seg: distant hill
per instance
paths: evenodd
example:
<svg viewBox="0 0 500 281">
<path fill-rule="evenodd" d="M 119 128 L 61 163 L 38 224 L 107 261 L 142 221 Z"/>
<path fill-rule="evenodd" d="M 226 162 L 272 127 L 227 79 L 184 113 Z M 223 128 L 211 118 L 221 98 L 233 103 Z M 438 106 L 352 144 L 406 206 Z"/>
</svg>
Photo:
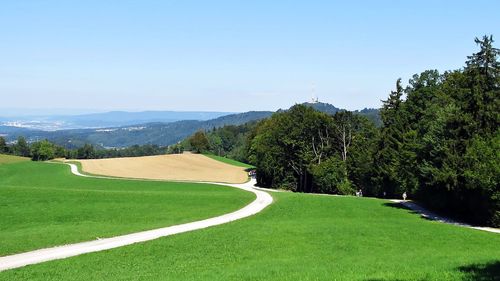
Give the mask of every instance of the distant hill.
<svg viewBox="0 0 500 281">
<path fill-rule="evenodd" d="M 253 121 L 264 119 L 272 115 L 272 112 L 262 111 L 254 111 L 237 114 L 233 114 L 206 121 L 187 120 L 168 123 L 152 123 L 111 129 L 107 130 L 96 130 L 87 136 L 88 141 L 108 147 L 122 147 L 137 144 L 146 144 L 169 145 L 178 142 L 191 135 L 198 130 L 209 130 L 215 127 L 221 127 L 227 125 L 238 125 Z"/>
<path fill-rule="evenodd" d="M 122 118 L 121 122 L 136 122 L 133 120 L 154 120 L 154 118 L 179 118 L 183 116 L 187 118 L 205 118 L 212 115 L 225 114 L 218 112 L 139 112 L 135 113 L 125 112 L 112 112 L 100 114 L 92 114 L 73 116 L 71 121 L 80 124 L 95 124 L 96 128 L 47 131 L 5 126 L 0 126 L 0 135 L 5 135 L 8 141 L 13 141 L 19 136 L 24 136 L 30 141 L 46 139 L 69 148 L 82 147 L 86 142 L 102 147 L 124 147 L 135 145 L 153 144 L 164 146 L 172 144 L 182 140 L 199 130 L 209 130 L 227 125 L 240 125 L 248 122 L 262 120 L 272 115 L 273 111 L 251 111 L 249 112 L 224 115 L 208 120 L 185 120 L 170 122 L 150 122 L 136 123 L 119 126 L 96 126 L 115 122 Z M 324 113 L 333 114 L 342 110 L 330 104 L 324 103 L 304 103 Z M 377 125 L 381 124 L 378 109 L 364 109 L 354 112 L 367 117 Z"/>
<path fill-rule="evenodd" d="M 0 117 L 0 125 L 15 127 L 20 127 L 50 131 L 70 129 L 102 128 L 107 127 L 116 127 L 155 122 L 172 122 L 184 120 L 198 120 L 202 121 L 216 118 L 235 113 L 227 112 L 213 112 L 191 111 L 145 111 L 139 112 L 114 111 L 110 112 L 75 115 L 49 115 L 51 116 L 28 115 L 4 117 Z"/>
<path fill-rule="evenodd" d="M 306 102 L 307 103 L 303 103 L 303 105 L 309 106 L 317 110 L 328 114 L 332 114 L 332 115 L 343 109 L 338 108 L 333 105 L 326 103 L 318 102 L 314 103 Z"/>
<path fill-rule="evenodd" d="M 378 109 L 368 108 L 364 108 L 366 109 L 353 111 L 356 114 L 358 114 L 366 117 L 373 122 L 376 126 L 381 127 L 382 123 Z M 309 106 L 317 110 L 328 114 L 332 114 L 332 115 L 344 109 L 342 109 L 338 108 L 333 105 L 326 103 L 319 102 L 315 103 L 311 103 L 307 102 L 302 104 Z"/>
<path fill-rule="evenodd" d="M 209 120 L 234 113 L 224 112 L 208 112 L 186 111 L 149 111 L 137 112 L 115 111 L 110 112 L 72 116 L 66 116 L 65 119 L 70 122 L 79 126 L 98 127 L 108 127 L 133 125 L 137 124 L 157 122 L 172 122 L 186 120 Z"/>
<path fill-rule="evenodd" d="M 0 125 L 0 133 L 2 134 L 6 134 L 22 132 L 28 132 L 32 130 L 26 128 L 22 128 L 10 126 L 6 126 Z"/>
<path fill-rule="evenodd" d="M 271 116 L 273 112 L 267 111 L 253 111 L 245 113 L 232 114 L 205 121 L 193 120 L 186 120 L 167 123 L 163 122 L 157 122 L 116 127 L 112 127 L 93 129 L 81 129 L 50 131 L 32 130 L 4 126 L 0 128 L 0 134 L 6 134 L 8 140 L 13 140 L 20 136 L 24 136 L 30 141 L 46 139 L 69 148 L 79 147 L 86 143 L 90 143 L 104 147 L 125 147 L 137 144 L 154 144 L 163 146 L 175 143 L 189 136 L 200 129 L 209 130 L 215 127 L 221 127 L 225 125 L 238 125 L 253 121 L 260 120 Z"/>
<path fill-rule="evenodd" d="M 377 127 L 381 127 L 383 124 L 382 120 L 380 116 L 380 110 L 378 109 L 370 108 L 366 108 L 364 109 L 359 111 L 357 110 L 353 112 L 355 113 L 366 117 L 373 122 Z"/>
<path fill-rule="evenodd" d="M 39 132 L 38 131 L 22 128 L 17 127 L 7 126 L 0 125 L 0 137 L 4 137 L 7 141 L 12 141 L 16 139 L 17 139 L 17 137 L 22 135 L 23 136 L 30 135 L 34 133 Z M 43 134 L 43 131 L 39 131 L 42 132 Z"/>
</svg>

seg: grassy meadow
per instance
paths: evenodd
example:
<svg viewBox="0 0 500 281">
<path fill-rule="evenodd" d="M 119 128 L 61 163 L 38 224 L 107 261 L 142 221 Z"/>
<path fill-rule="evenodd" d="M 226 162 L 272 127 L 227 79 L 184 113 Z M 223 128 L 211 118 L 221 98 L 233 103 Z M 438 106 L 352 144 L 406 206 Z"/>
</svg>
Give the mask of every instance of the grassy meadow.
<svg viewBox="0 0 500 281">
<path fill-rule="evenodd" d="M 251 202 L 255 198 L 254 194 L 233 188 L 206 184 L 177 183 L 154 181 L 96 179 L 79 177 L 72 175 L 67 165 L 26 161 L 0 165 L 0 256 L 41 248 L 113 236 L 209 218 L 236 210 Z M 13 162 L 10 157 L 0 156 L 2 162 Z"/>
<path fill-rule="evenodd" d="M 115 249 L 26 267 L 0 273 L 0 280 L 229 280 L 455 280 L 494 280 L 500 276 L 500 235 L 429 221 L 410 211 L 384 200 L 365 198 L 324 196 L 288 193 L 272 193 L 276 201 L 260 214 L 228 224 Z"/>
<path fill-rule="evenodd" d="M 256 168 L 252 165 L 240 162 L 236 160 L 224 157 L 211 154 L 203 154 L 206 156 L 212 159 L 228 164 L 235 166 L 246 168 Z"/>
<path fill-rule="evenodd" d="M 8 164 L 22 162 L 28 161 L 30 160 L 29 158 L 16 156 L 10 155 L 0 154 L 0 165 L 4 164 Z"/>
</svg>

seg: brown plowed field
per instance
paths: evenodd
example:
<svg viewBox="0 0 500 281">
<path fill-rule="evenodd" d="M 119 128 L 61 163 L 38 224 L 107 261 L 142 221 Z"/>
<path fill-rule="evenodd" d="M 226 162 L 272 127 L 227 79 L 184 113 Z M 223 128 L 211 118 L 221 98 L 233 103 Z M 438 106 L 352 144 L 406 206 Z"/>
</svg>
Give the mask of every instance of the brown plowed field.
<svg viewBox="0 0 500 281">
<path fill-rule="evenodd" d="M 79 160 L 82 166 L 84 172 L 92 174 L 119 177 L 162 180 L 193 181 L 223 182 L 226 183 L 245 183 L 248 179 L 247 174 L 243 168 L 234 166 L 214 160 L 203 155 L 197 154 L 174 154 L 168 155 L 105 159 Z"/>
</svg>

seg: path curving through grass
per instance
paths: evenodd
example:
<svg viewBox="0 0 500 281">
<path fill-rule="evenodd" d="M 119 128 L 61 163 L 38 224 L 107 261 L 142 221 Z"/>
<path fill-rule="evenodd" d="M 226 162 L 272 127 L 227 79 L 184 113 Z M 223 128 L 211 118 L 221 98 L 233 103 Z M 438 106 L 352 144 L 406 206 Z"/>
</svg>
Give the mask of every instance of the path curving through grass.
<svg viewBox="0 0 500 281">
<path fill-rule="evenodd" d="M 255 181 L 251 181 L 243 184 L 234 184 L 218 183 L 221 185 L 233 187 L 250 192 L 254 193 L 256 197 L 254 201 L 239 210 L 226 214 L 207 219 L 166 227 L 107 238 L 55 247 L 42 249 L 23 253 L 0 257 L 0 271 L 16 268 L 47 261 L 61 259 L 88 253 L 101 251 L 152 240 L 163 237 L 218 225 L 241 219 L 258 213 L 271 204 L 273 200 L 271 196 L 267 193 L 253 188 Z M 111 179 L 117 179 L 101 176 L 94 176 L 81 174 L 75 164 L 66 163 L 71 167 L 71 172 L 77 176 L 90 178 Z"/>
</svg>

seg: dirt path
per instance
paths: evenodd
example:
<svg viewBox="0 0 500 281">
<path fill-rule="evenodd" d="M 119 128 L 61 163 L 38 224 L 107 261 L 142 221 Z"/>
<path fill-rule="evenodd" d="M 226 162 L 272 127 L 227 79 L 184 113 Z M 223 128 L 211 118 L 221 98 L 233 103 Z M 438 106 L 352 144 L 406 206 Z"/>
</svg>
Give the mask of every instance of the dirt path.
<svg viewBox="0 0 500 281">
<path fill-rule="evenodd" d="M 496 233 L 500 233 L 500 229 L 496 228 L 484 227 L 478 227 L 458 222 L 453 220 L 449 218 L 443 217 L 436 214 L 411 201 L 407 201 L 392 199 L 391 202 L 399 203 L 407 208 L 412 210 L 418 213 L 423 217 L 427 219 L 438 221 L 444 223 L 465 227 L 471 228 L 473 229 Z"/>
<path fill-rule="evenodd" d="M 0 257 L 0 271 L 22 267 L 27 265 L 40 263 L 53 260 L 62 259 L 83 254 L 101 251 L 152 240 L 163 237 L 223 224 L 251 216 L 261 211 L 273 202 L 273 198 L 267 193 L 253 188 L 255 181 L 253 180 L 246 183 L 240 184 L 234 184 L 218 183 L 218 184 L 237 188 L 254 193 L 256 195 L 256 199 L 248 205 L 234 212 L 208 219 L 146 231 L 102 239 L 37 250 L 8 256 Z M 80 173 L 76 165 L 67 163 L 71 168 L 72 173 L 78 176 L 91 177 L 95 176 L 84 175 Z M 102 176 L 97 176 L 97 178 L 106 178 Z M 117 178 L 107 178 L 111 179 Z"/>
</svg>

